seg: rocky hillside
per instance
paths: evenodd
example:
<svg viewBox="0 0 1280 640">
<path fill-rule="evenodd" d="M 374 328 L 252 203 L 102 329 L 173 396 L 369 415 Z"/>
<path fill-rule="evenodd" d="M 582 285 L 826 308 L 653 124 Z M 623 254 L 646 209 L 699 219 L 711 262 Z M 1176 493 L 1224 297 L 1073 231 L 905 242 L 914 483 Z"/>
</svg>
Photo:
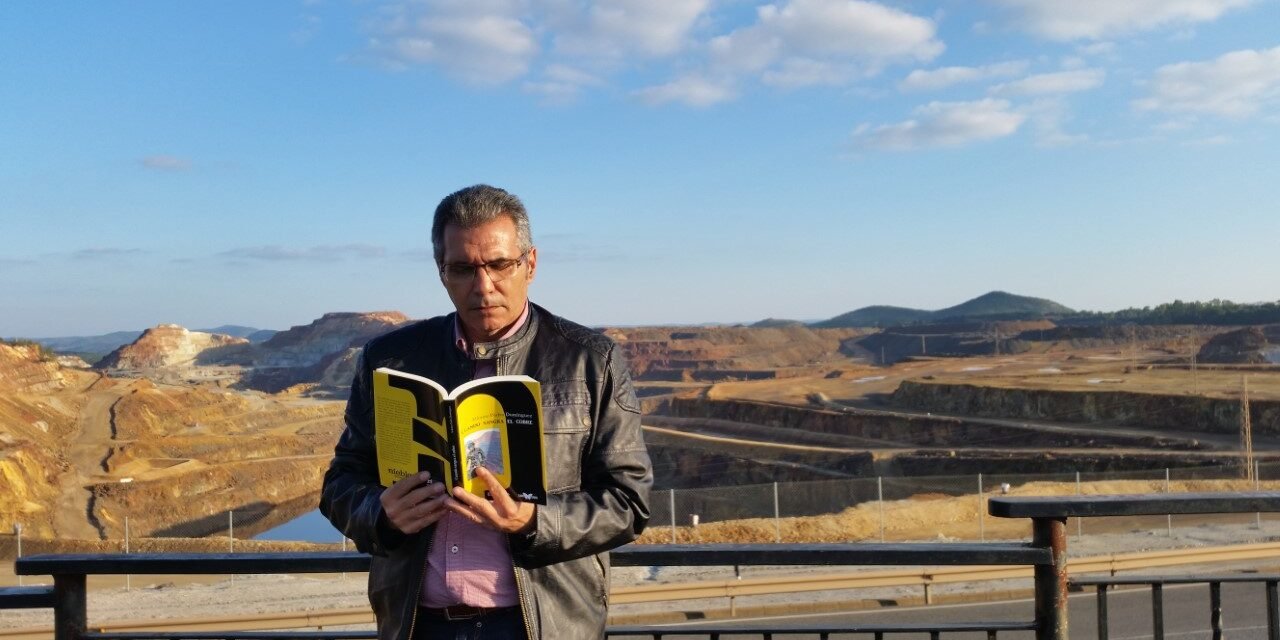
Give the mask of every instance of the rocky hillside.
<svg viewBox="0 0 1280 640">
<path fill-rule="evenodd" d="M 270 339 L 255 348 L 252 360 L 253 370 L 243 381 L 250 388 L 270 392 L 276 392 L 298 384 L 314 384 L 324 380 L 330 382 L 341 382 L 341 386 L 349 385 L 350 377 L 346 372 L 353 371 L 353 349 L 359 349 L 369 340 L 409 322 L 409 318 L 398 311 L 359 313 L 344 312 L 327 314 L 307 325 L 294 327 L 276 334 Z"/>
<path fill-rule="evenodd" d="M 0 531 L 10 532 L 17 523 L 36 536 L 52 532 L 52 506 L 57 502 L 59 491 L 55 478 L 67 465 L 65 452 L 75 428 L 77 414 L 85 399 L 81 391 L 97 375 L 75 370 L 65 370 L 45 351 L 33 344 L 12 344 L 0 342 L 0 488 Z"/>
<path fill-rule="evenodd" d="M 618 342 L 626 354 L 635 377 L 640 380 L 707 381 L 786 376 L 789 369 L 810 366 L 822 362 L 847 360 L 839 351 L 841 341 L 862 334 L 858 329 L 818 329 L 793 325 L 772 328 L 722 327 L 643 328 L 609 329 L 605 333 Z"/>
<path fill-rule="evenodd" d="M 56 359 L 48 354 L 35 344 L 13 344 L 0 341 L 0 393 L 7 395 L 14 393 L 41 393 L 55 391 L 66 387 L 66 380 Z"/>
<path fill-rule="evenodd" d="M 1249 327 L 1220 334 L 1209 340 L 1200 350 L 1197 357 L 1200 362 L 1232 364 L 1280 364 L 1280 324 L 1264 327 Z"/>
<path fill-rule="evenodd" d="M 161 324 L 144 332 L 137 340 L 113 351 L 96 364 L 98 368 L 107 371 L 133 371 L 193 366 L 204 352 L 214 349 L 224 350 L 228 347 L 239 345 L 246 348 L 249 344 L 248 340 L 221 334 L 214 334 L 192 331 L 175 324 Z"/>
</svg>

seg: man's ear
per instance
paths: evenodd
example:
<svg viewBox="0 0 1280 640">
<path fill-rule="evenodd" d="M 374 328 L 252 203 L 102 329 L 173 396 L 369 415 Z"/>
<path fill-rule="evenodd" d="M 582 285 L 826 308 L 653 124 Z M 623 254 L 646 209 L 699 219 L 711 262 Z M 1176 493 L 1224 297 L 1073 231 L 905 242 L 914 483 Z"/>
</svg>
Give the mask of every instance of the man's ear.
<svg viewBox="0 0 1280 640">
<path fill-rule="evenodd" d="M 528 268 L 527 281 L 532 282 L 534 278 L 536 268 L 537 252 L 536 247 L 531 247 L 529 251 L 527 260 Z"/>
</svg>

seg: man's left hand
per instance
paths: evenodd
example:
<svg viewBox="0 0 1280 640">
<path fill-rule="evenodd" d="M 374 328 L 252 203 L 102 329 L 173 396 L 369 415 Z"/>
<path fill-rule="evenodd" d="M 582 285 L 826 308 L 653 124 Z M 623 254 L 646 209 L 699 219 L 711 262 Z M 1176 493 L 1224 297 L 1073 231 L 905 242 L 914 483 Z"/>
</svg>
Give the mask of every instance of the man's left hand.
<svg viewBox="0 0 1280 640">
<path fill-rule="evenodd" d="M 495 476 L 485 467 L 476 467 L 476 476 L 484 481 L 493 500 L 486 500 L 469 493 L 462 487 L 454 487 L 452 494 L 453 500 L 446 502 L 445 507 L 476 523 L 504 533 L 528 533 L 535 525 L 536 504 L 525 502 L 519 502 L 511 498 Z"/>
</svg>

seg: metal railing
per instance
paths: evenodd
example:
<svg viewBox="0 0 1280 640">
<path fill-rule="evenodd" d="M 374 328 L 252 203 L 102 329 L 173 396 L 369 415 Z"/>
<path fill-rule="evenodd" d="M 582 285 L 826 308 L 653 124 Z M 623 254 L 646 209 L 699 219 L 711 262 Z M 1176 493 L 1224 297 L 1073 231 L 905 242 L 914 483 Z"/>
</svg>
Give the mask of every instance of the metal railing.
<svg viewBox="0 0 1280 640">
<path fill-rule="evenodd" d="M 1210 628 L 1213 640 L 1224 640 L 1224 624 L 1222 600 L 1222 584 L 1227 583 L 1265 584 L 1265 598 L 1264 605 L 1267 616 L 1268 640 L 1280 640 L 1280 575 L 1236 575 L 1138 576 L 1081 578 L 1069 580 L 1072 587 L 1096 587 L 1097 609 L 1097 640 L 1109 640 L 1108 592 L 1114 587 L 1126 585 L 1148 586 L 1151 594 L 1153 639 L 1161 640 L 1165 637 L 1163 595 L 1165 585 L 1207 584 L 1209 588 L 1209 614 Z"/>
<path fill-rule="evenodd" d="M 1005 631 L 1034 631 L 1037 640 L 1068 639 L 1067 606 L 1068 576 L 1065 523 L 1068 517 L 1280 512 L 1280 492 L 1253 493 L 1039 497 L 991 497 L 988 511 L 995 517 L 1032 519 L 1032 542 L 849 544 L 781 545 L 633 545 L 614 551 L 611 559 L 616 566 L 745 566 L 768 565 L 845 566 L 856 565 L 1007 565 L 1032 567 L 1035 596 L 1034 619 L 958 623 L 875 625 L 840 624 L 785 628 L 786 634 L 806 634 L 824 638 L 836 633 L 865 633 L 880 638 L 888 634 L 927 633 L 934 639 L 945 633 L 985 632 L 990 639 Z M 246 640 L 262 638 L 353 639 L 373 637 L 372 632 L 249 632 L 187 633 L 131 632 L 107 633 L 90 631 L 86 609 L 86 576 L 95 575 L 335 573 L 368 571 L 369 557 L 361 554 L 333 552 L 327 553 L 255 554 L 146 554 L 124 555 L 78 554 L 29 556 L 15 561 L 15 571 L 21 575 L 52 575 L 52 607 L 55 612 L 54 640 L 95 640 L 179 638 Z M 724 624 L 689 626 L 614 626 L 607 635 L 661 638 L 671 636 L 774 635 L 784 629 Z M 13 605 L 19 597 L 33 599 L 34 606 L 47 606 L 49 594 L 26 593 L 9 597 L 0 591 L 0 608 Z M 1276 638 L 1278 622 L 1271 616 L 1269 637 Z"/>
</svg>

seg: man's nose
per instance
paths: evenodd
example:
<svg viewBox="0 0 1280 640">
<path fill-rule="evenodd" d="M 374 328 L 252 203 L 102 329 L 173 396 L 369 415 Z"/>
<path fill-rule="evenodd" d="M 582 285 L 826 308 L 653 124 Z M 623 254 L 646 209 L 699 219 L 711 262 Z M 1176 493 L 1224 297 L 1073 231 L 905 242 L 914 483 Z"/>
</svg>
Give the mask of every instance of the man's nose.
<svg viewBox="0 0 1280 640">
<path fill-rule="evenodd" d="M 486 293 L 494 289 L 494 283 L 488 272 L 487 268 L 481 267 L 476 269 L 472 282 L 472 289 L 481 293 Z"/>
</svg>

